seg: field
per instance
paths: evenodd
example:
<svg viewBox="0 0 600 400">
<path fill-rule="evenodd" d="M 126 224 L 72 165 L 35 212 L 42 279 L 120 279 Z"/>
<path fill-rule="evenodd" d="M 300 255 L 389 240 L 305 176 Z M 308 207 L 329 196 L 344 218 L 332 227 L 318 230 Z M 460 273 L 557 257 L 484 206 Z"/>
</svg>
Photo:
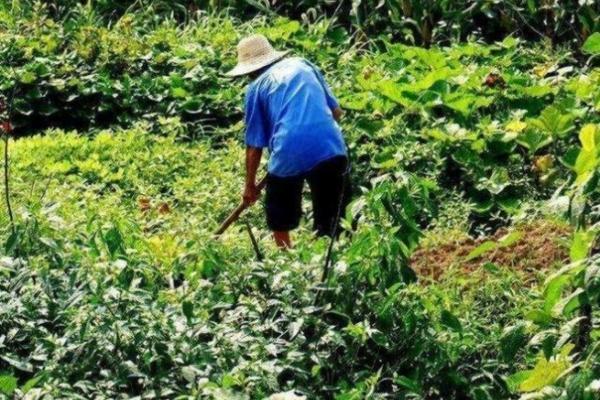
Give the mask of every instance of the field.
<svg viewBox="0 0 600 400">
<path fill-rule="evenodd" d="M 422 9 L 418 21 L 436 23 L 439 29 L 416 28 L 391 9 L 367 18 L 368 2 L 356 2 L 358 10 L 320 8 L 324 17 L 303 19 L 284 2 L 277 11 L 241 7 L 241 2 L 196 2 L 198 9 L 170 6 L 164 2 L 110 3 L 0 1 L 0 90 L 2 94 L 3 182 L 0 203 L 0 398 L 14 399 L 338 399 L 546 399 L 591 400 L 600 398 L 600 4 L 582 1 L 575 11 L 557 4 L 555 30 L 533 40 L 532 32 L 542 29 L 545 13 L 510 14 L 499 5 L 475 9 L 508 19 L 491 33 L 452 12 L 452 1 Z M 345 231 L 333 247 L 331 268 L 325 268 L 329 240 L 315 238 L 311 231 L 309 202 L 292 251 L 275 249 L 259 203 L 218 240 L 212 233 L 239 201 L 244 182 L 243 103 L 245 80 L 228 80 L 222 74 L 234 65 L 236 42 L 251 32 L 264 33 L 277 47 L 289 49 L 319 65 L 346 112 L 341 123 L 352 160 L 353 200 L 342 220 Z M 258 260 L 246 227 L 251 226 L 264 260 Z M 575 35 L 561 29 L 573 18 L 581 27 Z"/>
</svg>

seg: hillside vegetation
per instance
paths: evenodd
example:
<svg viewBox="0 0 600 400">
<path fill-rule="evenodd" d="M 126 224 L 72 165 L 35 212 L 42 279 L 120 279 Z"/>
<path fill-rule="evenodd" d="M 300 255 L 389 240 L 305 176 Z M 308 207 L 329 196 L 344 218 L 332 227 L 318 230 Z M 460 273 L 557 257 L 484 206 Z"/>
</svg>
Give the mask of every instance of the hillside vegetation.
<svg viewBox="0 0 600 400">
<path fill-rule="evenodd" d="M 0 2 L 0 81 L 4 111 L 2 133 L 9 160 L 0 213 L 0 398 L 61 398 L 356 399 L 597 399 L 600 395 L 600 264 L 598 238 L 600 227 L 600 41 L 596 3 L 580 4 L 575 11 L 592 19 L 576 34 L 532 41 L 527 31 L 495 38 L 482 32 L 426 42 L 380 29 L 375 16 L 368 26 L 330 12 L 330 18 L 285 19 L 285 7 L 259 11 L 243 2 L 224 12 L 225 2 L 167 7 L 164 2 L 110 7 L 113 2 Z M 307 222 L 299 228 L 294 250 L 281 253 L 271 242 L 259 204 L 218 240 L 212 234 L 239 200 L 244 179 L 242 109 L 245 80 L 231 81 L 221 75 L 235 63 L 236 42 L 250 32 L 264 33 L 278 48 L 287 48 L 319 65 L 346 112 L 342 124 L 353 166 L 354 199 L 342 221 L 346 229 L 334 248 L 332 267 L 322 282 L 328 240 L 314 238 Z M 265 259 L 258 262 L 244 223 L 251 225 Z"/>
</svg>

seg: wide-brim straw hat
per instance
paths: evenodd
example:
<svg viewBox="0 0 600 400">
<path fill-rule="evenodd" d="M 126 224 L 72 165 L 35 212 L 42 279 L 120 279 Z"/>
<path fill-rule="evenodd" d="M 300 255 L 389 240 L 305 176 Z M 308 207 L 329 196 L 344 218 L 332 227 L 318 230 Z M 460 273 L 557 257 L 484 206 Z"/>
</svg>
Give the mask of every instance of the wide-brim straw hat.
<svg viewBox="0 0 600 400">
<path fill-rule="evenodd" d="M 238 57 L 238 63 L 233 69 L 225 73 L 226 76 L 233 77 L 246 75 L 259 70 L 278 61 L 288 54 L 290 51 L 276 51 L 265 36 L 256 34 L 243 39 L 239 43 L 237 47 Z"/>
</svg>

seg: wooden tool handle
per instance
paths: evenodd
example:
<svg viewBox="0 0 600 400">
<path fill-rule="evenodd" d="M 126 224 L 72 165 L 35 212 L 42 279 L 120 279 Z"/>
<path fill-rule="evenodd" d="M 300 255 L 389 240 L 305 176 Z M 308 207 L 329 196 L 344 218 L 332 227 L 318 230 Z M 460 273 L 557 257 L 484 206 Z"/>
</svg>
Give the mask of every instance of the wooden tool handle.
<svg viewBox="0 0 600 400">
<path fill-rule="evenodd" d="M 217 231 L 215 232 L 215 236 L 219 236 L 223 234 L 229 227 L 232 224 L 239 219 L 240 215 L 250 206 L 242 202 L 233 210 L 233 211 L 221 225 Z M 257 184 L 257 189 L 259 192 L 263 190 L 266 185 L 267 178 L 266 176 Z"/>
</svg>

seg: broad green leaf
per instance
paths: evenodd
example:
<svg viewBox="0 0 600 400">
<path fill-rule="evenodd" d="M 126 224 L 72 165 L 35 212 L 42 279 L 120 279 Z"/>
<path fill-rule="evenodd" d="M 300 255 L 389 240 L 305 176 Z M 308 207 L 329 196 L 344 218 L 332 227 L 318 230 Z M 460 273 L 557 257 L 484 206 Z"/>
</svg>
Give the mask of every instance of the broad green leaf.
<svg viewBox="0 0 600 400">
<path fill-rule="evenodd" d="M 521 200 L 516 196 L 512 196 L 502 196 L 495 198 L 496 202 L 501 209 L 508 213 L 512 214 L 517 213 L 520 209 Z"/>
<path fill-rule="evenodd" d="M 527 87 L 522 90 L 522 93 L 528 96 L 533 97 L 543 97 L 549 94 L 554 92 L 553 88 L 547 85 L 537 85 L 535 86 Z"/>
<path fill-rule="evenodd" d="M 575 128 L 573 115 L 558 108 L 558 107 L 552 105 L 547 107 L 543 110 L 538 118 L 530 119 L 528 122 L 531 126 L 539 128 L 541 131 L 557 137 L 564 137 Z"/>
<path fill-rule="evenodd" d="M 581 297 L 586 291 L 582 288 L 577 288 L 573 293 L 557 302 L 552 311 L 553 315 L 557 317 L 562 316 L 568 316 L 575 310 L 579 308 L 582 303 Z"/>
<path fill-rule="evenodd" d="M 502 46 L 508 49 L 510 49 L 514 48 L 518 45 L 519 41 L 518 39 L 513 36 L 507 36 L 501 43 Z"/>
<path fill-rule="evenodd" d="M 462 332 L 463 329 L 459 319 L 450 312 L 446 310 L 442 310 L 441 315 L 440 321 L 442 325 L 446 326 L 457 332 Z"/>
<path fill-rule="evenodd" d="M 184 98 L 188 96 L 188 92 L 183 88 L 181 87 L 174 87 L 172 88 L 171 89 L 171 95 L 176 98 Z"/>
<path fill-rule="evenodd" d="M 520 371 L 516 373 L 505 378 L 508 388 L 513 392 L 517 392 L 524 381 L 525 382 L 532 375 L 532 371 Z"/>
<path fill-rule="evenodd" d="M 383 81 L 379 84 L 377 89 L 380 94 L 397 103 L 405 107 L 410 107 L 414 105 L 414 101 L 403 94 L 404 87 L 405 86 L 392 81 Z"/>
<path fill-rule="evenodd" d="M 22 73 L 20 77 L 20 81 L 25 84 L 30 84 L 36 81 L 37 77 L 35 73 L 31 71 L 26 71 Z"/>
<path fill-rule="evenodd" d="M 188 322 L 189 323 L 191 323 L 194 317 L 194 305 L 192 302 L 188 301 L 184 301 L 182 304 L 182 311 Z"/>
<path fill-rule="evenodd" d="M 547 146 L 553 142 L 553 137 L 538 130 L 531 129 L 527 129 L 519 135 L 516 139 L 517 143 L 528 149 L 531 154 L 535 153 L 539 150 Z"/>
<path fill-rule="evenodd" d="M 515 356 L 527 343 L 528 337 L 525 324 L 522 323 L 517 325 L 506 328 L 503 333 L 500 339 L 500 347 L 504 360 L 508 362 L 512 362 Z"/>
<path fill-rule="evenodd" d="M 499 245 L 503 247 L 507 247 L 511 246 L 523 238 L 523 233 L 519 231 L 513 231 L 503 236 L 498 242 Z"/>
<path fill-rule="evenodd" d="M 488 252 L 497 248 L 497 246 L 496 242 L 491 241 L 487 241 L 481 244 L 469 253 L 466 258 L 466 261 L 470 261 L 479 257 Z"/>
<path fill-rule="evenodd" d="M 588 54 L 595 55 L 600 54 L 600 32 L 596 32 L 589 36 L 582 46 L 582 51 Z"/>
<path fill-rule="evenodd" d="M 545 285 L 549 285 L 552 280 L 556 279 L 561 276 L 566 275 L 572 277 L 576 275 L 585 269 L 586 265 L 584 262 L 578 261 L 580 262 L 573 262 L 560 268 L 560 269 L 549 276 L 545 281 Z"/>
<path fill-rule="evenodd" d="M 419 93 L 432 87 L 436 82 L 440 81 L 444 81 L 454 76 L 460 75 L 461 71 L 457 70 L 453 70 L 449 68 L 445 67 L 440 69 L 434 70 L 430 72 L 424 76 L 420 78 L 414 83 L 406 85 L 405 90 L 410 92 Z"/>
<path fill-rule="evenodd" d="M 594 151 L 586 151 L 582 148 L 575 162 L 574 170 L 577 174 L 577 178 L 575 184 L 580 187 L 586 184 L 591 177 L 596 168 L 600 161 L 600 156 Z"/>
<path fill-rule="evenodd" d="M 21 392 L 27 393 L 42 381 L 46 379 L 48 373 L 44 371 L 29 380 L 28 379 L 25 383 L 21 388 Z"/>
<path fill-rule="evenodd" d="M 394 381 L 400 386 L 404 388 L 409 390 L 410 392 L 418 394 L 422 393 L 422 389 L 419 384 L 419 380 L 408 378 L 410 377 L 402 376 L 398 376 Z"/>
<path fill-rule="evenodd" d="M 187 100 L 182 104 L 181 105 L 181 109 L 187 113 L 192 114 L 197 114 L 201 112 L 203 108 L 203 102 L 200 100 L 196 98 L 191 98 Z"/>
<path fill-rule="evenodd" d="M 369 101 L 370 95 L 368 92 L 361 92 L 355 93 L 341 98 L 340 102 L 343 108 L 351 110 L 360 111 L 364 110 L 367 106 Z"/>
<path fill-rule="evenodd" d="M 554 307 L 558 302 L 562 296 L 563 290 L 570 280 L 570 276 L 566 275 L 559 275 L 554 278 L 548 282 L 544 291 L 544 311 L 547 313 L 551 313 Z"/>
<path fill-rule="evenodd" d="M 454 93 L 447 96 L 445 96 L 443 100 L 445 105 L 451 109 L 458 112 L 466 117 L 472 113 L 475 109 L 474 105 L 476 98 L 475 96 L 461 93 Z"/>
<path fill-rule="evenodd" d="M 511 132 L 519 133 L 523 131 L 527 126 L 527 123 L 523 121 L 517 120 L 513 120 L 506 125 L 506 129 Z"/>
<path fill-rule="evenodd" d="M 528 312 L 525 316 L 526 319 L 531 321 L 539 325 L 543 326 L 547 325 L 552 322 L 553 318 L 551 314 L 550 313 L 543 310 L 533 310 Z"/>
<path fill-rule="evenodd" d="M 548 360 L 544 357 L 540 356 L 534 368 L 526 374 L 520 376 L 523 378 L 518 387 L 519 392 L 534 392 L 544 388 L 545 387 L 554 384 L 563 373 L 570 368 L 571 363 L 567 355 L 561 353 L 552 359 Z"/>
<path fill-rule="evenodd" d="M 579 135 L 580 141 L 582 145 L 584 151 L 588 152 L 592 152 L 597 151 L 600 138 L 600 129 L 594 124 L 587 124 L 582 127 Z"/>
<path fill-rule="evenodd" d="M 9 375 L 4 374 L 0 375 L 0 393 L 2 393 L 7 396 L 11 396 L 17 387 L 18 386 L 18 382 L 16 378 L 14 376 L 10 375 Z"/>
<path fill-rule="evenodd" d="M 110 254 L 114 255 L 118 252 L 124 252 L 124 243 L 123 238 L 120 232 L 116 227 L 113 227 L 107 231 L 103 236 L 104 243 L 105 243 Z"/>
<path fill-rule="evenodd" d="M 494 195 L 498 195 L 511 185 L 511 181 L 508 170 L 505 168 L 495 168 L 490 177 L 481 179 L 477 186 L 478 189 L 482 190 L 486 190 Z"/>
<path fill-rule="evenodd" d="M 401 46 L 401 51 L 399 47 L 398 49 L 403 57 L 409 60 L 412 59 L 418 59 L 414 61 L 419 61 L 424 63 L 430 67 L 435 70 L 441 69 L 447 65 L 447 58 L 445 54 L 439 50 L 435 48 L 426 49 L 421 47 L 411 46 Z"/>
<path fill-rule="evenodd" d="M 500 271 L 499 267 L 495 264 L 491 262 L 485 262 L 487 263 L 483 264 L 482 268 L 489 272 L 493 274 L 498 274 Z"/>
<path fill-rule="evenodd" d="M 584 231 L 580 230 L 575 233 L 573 237 L 572 243 L 570 249 L 570 259 L 574 262 L 583 260 L 588 257 L 589 253 L 597 235 L 597 234 L 594 230 L 590 230 Z"/>
</svg>

